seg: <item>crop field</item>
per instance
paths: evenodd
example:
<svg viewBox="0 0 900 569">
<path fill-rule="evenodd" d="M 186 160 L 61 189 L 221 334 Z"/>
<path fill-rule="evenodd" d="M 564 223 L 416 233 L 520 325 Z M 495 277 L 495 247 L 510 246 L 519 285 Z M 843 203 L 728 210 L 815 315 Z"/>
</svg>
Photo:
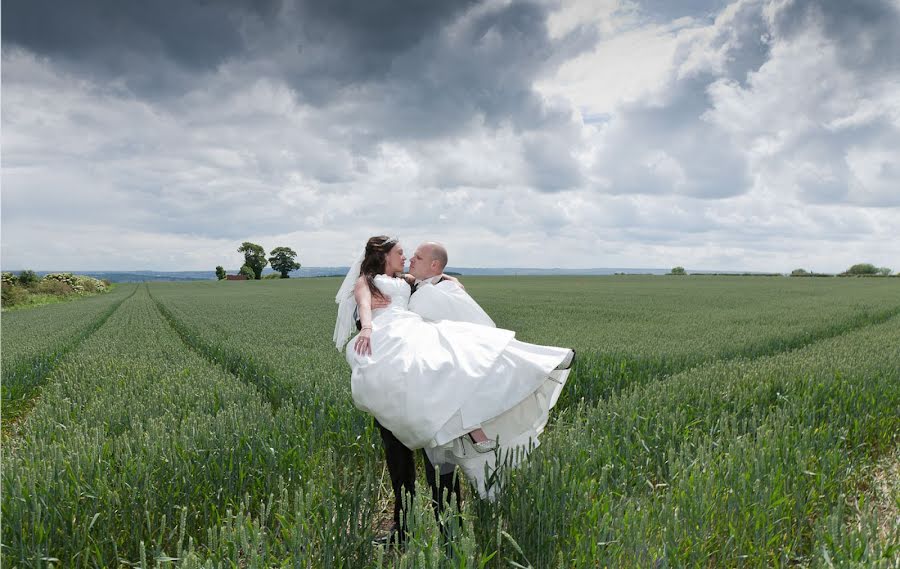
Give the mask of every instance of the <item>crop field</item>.
<svg viewBox="0 0 900 569">
<path fill-rule="evenodd" d="M 466 487 L 462 511 L 447 513 L 451 536 L 444 540 L 432 515 L 423 474 L 412 504 L 410 541 L 402 552 L 371 544 L 390 516 L 392 496 L 379 435 L 370 417 L 355 409 L 350 396 L 349 367 L 331 342 L 338 278 L 123 285 L 106 295 L 2 315 L 3 443 L 2 488 L 2 567 L 727 567 L 897 567 L 900 559 L 900 482 L 900 283 L 895 279 L 789 279 L 780 277 L 611 277 L 462 277 L 469 291 L 501 327 L 516 330 L 519 340 L 577 348 L 579 359 L 540 446 L 522 467 L 508 472 L 497 502 L 482 502 Z"/>
</svg>

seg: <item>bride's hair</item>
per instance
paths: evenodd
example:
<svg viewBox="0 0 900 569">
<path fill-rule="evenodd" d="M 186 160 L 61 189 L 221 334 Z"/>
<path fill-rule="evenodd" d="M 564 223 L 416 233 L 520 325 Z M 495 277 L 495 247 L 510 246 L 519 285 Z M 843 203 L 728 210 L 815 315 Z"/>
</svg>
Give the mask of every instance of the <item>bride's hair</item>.
<svg viewBox="0 0 900 569">
<path fill-rule="evenodd" d="M 382 292 L 374 285 L 374 277 L 379 274 L 383 274 L 386 266 L 386 255 L 398 244 L 398 239 L 382 235 L 371 237 L 367 242 L 365 249 L 365 255 L 360 270 L 361 275 L 365 277 L 369 290 L 374 297 L 384 298 Z"/>
</svg>

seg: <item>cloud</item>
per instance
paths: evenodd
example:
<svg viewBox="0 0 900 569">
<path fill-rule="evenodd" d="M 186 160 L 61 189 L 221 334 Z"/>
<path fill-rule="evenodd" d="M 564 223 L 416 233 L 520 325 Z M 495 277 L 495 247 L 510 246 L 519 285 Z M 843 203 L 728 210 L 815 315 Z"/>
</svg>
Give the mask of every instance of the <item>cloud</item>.
<svg viewBox="0 0 900 569">
<path fill-rule="evenodd" d="M 714 105 L 705 116 L 749 149 L 747 156 L 760 184 L 794 195 L 803 203 L 838 203 L 890 208 L 900 204 L 900 193 L 896 189 L 897 178 L 887 149 L 900 145 L 900 85 L 897 73 L 882 75 L 883 58 L 856 48 L 856 39 L 848 43 L 845 31 L 827 23 L 836 16 L 827 10 L 807 6 L 801 10 L 803 26 L 801 30 L 797 6 L 789 4 L 785 11 L 770 12 L 771 48 L 770 57 L 741 84 L 726 78 L 720 78 L 708 87 Z M 890 40 L 879 38 L 879 26 L 872 26 L 870 38 L 874 45 L 881 45 Z M 846 29 L 855 30 L 860 24 L 850 18 L 843 24 Z"/>
<path fill-rule="evenodd" d="M 680 195 L 718 199 L 750 192 L 777 191 L 802 203 L 838 203 L 894 208 L 900 199 L 887 149 L 897 145 L 900 90 L 896 68 L 884 76 L 885 60 L 873 46 L 888 48 L 895 35 L 888 33 L 900 10 L 885 4 L 876 9 L 873 3 L 846 19 L 841 9 L 799 2 L 767 3 L 750 0 L 733 3 L 719 13 L 711 24 L 695 21 L 676 26 L 650 28 L 650 39 L 669 48 L 660 50 L 671 58 L 664 72 L 649 75 L 640 85 L 620 92 L 619 103 L 602 102 L 596 111 L 585 98 L 581 101 L 584 117 L 600 111 L 606 118 L 597 129 L 593 181 L 600 191 L 625 194 Z M 614 54 L 595 54 L 604 62 Z"/>
<path fill-rule="evenodd" d="M 715 199 L 738 195 L 749 190 L 752 178 L 744 149 L 731 133 L 708 119 L 712 103 L 709 87 L 723 77 L 742 79 L 765 61 L 767 49 L 761 42 L 761 16 L 758 3 L 737 2 L 719 14 L 712 24 L 684 21 L 677 25 L 656 29 L 653 35 L 658 43 L 665 45 L 669 60 L 655 80 L 645 80 L 643 93 L 638 89 L 631 90 L 616 107 L 605 109 L 612 116 L 598 134 L 597 150 L 593 170 L 597 187 L 606 192 L 626 194 L 674 194 Z"/>
<path fill-rule="evenodd" d="M 900 8 L 894 0 L 848 0 L 841 2 L 816 2 L 812 0 L 794 0 L 771 11 L 772 25 L 777 34 L 788 39 L 806 35 L 811 27 L 818 30 L 834 44 L 835 52 L 842 67 L 851 68 L 866 76 L 884 73 L 897 73 L 900 68 L 896 55 L 900 49 L 900 39 L 896 32 L 900 24 Z"/>
</svg>

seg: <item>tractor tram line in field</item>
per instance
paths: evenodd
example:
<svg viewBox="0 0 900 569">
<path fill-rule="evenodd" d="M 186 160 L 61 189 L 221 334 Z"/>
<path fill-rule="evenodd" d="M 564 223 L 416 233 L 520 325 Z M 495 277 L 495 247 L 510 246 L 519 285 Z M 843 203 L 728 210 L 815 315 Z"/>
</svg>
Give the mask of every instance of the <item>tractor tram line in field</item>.
<svg viewBox="0 0 900 569">
<path fill-rule="evenodd" d="M 148 294 L 159 312 L 175 333 L 179 336 L 186 346 L 205 359 L 211 364 L 219 367 L 228 373 L 250 385 L 255 387 L 262 396 L 269 402 L 273 410 L 277 410 L 283 399 L 273 385 L 274 372 L 250 357 L 226 349 L 206 340 L 191 330 L 174 316 L 170 310 L 150 293 L 148 287 Z"/>
<path fill-rule="evenodd" d="M 185 531 L 184 523 L 196 522 L 194 510 L 188 519 L 181 503 L 198 505 L 222 497 L 222 487 L 203 487 L 201 471 L 222 469 L 223 463 L 214 459 L 221 444 L 227 455 L 228 439 L 205 420 L 186 427 L 190 415 L 233 411 L 255 407 L 251 397 L 236 394 L 228 382 L 215 382 L 202 363 L 192 359 L 177 337 L 172 338 L 146 295 L 146 287 L 139 287 L 108 320 L 108 326 L 86 340 L 53 374 L 42 402 L 36 407 L 23 446 L 11 459 L 18 477 L 4 476 L 4 495 L 13 497 L 12 502 L 4 501 L 4 560 L 26 566 L 48 560 L 67 566 L 108 566 L 135 559 L 147 549 L 157 558 L 174 530 Z M 126 414 L 110 413 L 115 409 L 128 409 Z M 206 509 L 200 520 L 216 510 Z M 180 406 L 187 415 L 173 413 Z M 241 474 L 236 482 L 240 485 L 246 474 Z M 63 519 L 56 512 L 67 512 Z"/>
<path fill-rule="evenodd" d="M 64 358 L 79 347 L 82 343 L 104 325 L 116 310 L 136 292 L 136 286 L 128 296 L 114 301 L 112 305 L 89 323 L 81 330 L 63 339 L 60 343 L 49 350 L 28 356 L 25 361 L 9 362 L 4 361 L 2 379 L 3 436 L 5 441 L 13 437 L 18 425 L 25 417 L 36 401 L 41 387 Z M 28 312 L 21 312 L 25 316 L 30 316 Z M 6 334 L 14 333 L 7 329 Z"/>
<path fill-rule="evenodd" d="M 600 352 L 579 353 L 569 381 L 556 408 L 563 409 L 576 404 L 591 405 L 639 385 L 650 384 L 689 370 L 713 364 L 735 360 L 750 361 L 761 358 L 799 350 L 823 340 L 838 337 L 871 326 L 883 323 L 900 314 L 900 304 L 892 309 L 855 314 L 843 321 L 807 331 L 794 337 L 782 338 L 741 350 L 733 350 L 700 358 L 643 358 L 628 354 L 608 354 Z"/>
</svg>

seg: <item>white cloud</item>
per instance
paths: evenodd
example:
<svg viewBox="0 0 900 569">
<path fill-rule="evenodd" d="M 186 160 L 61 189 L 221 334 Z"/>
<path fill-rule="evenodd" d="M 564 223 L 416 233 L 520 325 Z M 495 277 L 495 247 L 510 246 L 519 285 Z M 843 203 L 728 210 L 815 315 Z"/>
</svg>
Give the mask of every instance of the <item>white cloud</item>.
<svg viewBox="0 0 900 569">
<path fill-rule="evenodd" d="M 603 37 L 591 52 L 583 54 L 562 64 L 555 75 L 537 83 L 536 88 L 547 97 L 564 97 L 577 107 L 585 123 L 602 121 L 614 113 L 620 106 L 641 99 L 650 98 L 665 87 L 672 68 L 673 60 L 678 43 L 678 32 L 691 22 L 684 19 L 665 25 L 653 24 L 635 28 L 632 24 L 622 23 L 623 29 Z"/>
</svg>

